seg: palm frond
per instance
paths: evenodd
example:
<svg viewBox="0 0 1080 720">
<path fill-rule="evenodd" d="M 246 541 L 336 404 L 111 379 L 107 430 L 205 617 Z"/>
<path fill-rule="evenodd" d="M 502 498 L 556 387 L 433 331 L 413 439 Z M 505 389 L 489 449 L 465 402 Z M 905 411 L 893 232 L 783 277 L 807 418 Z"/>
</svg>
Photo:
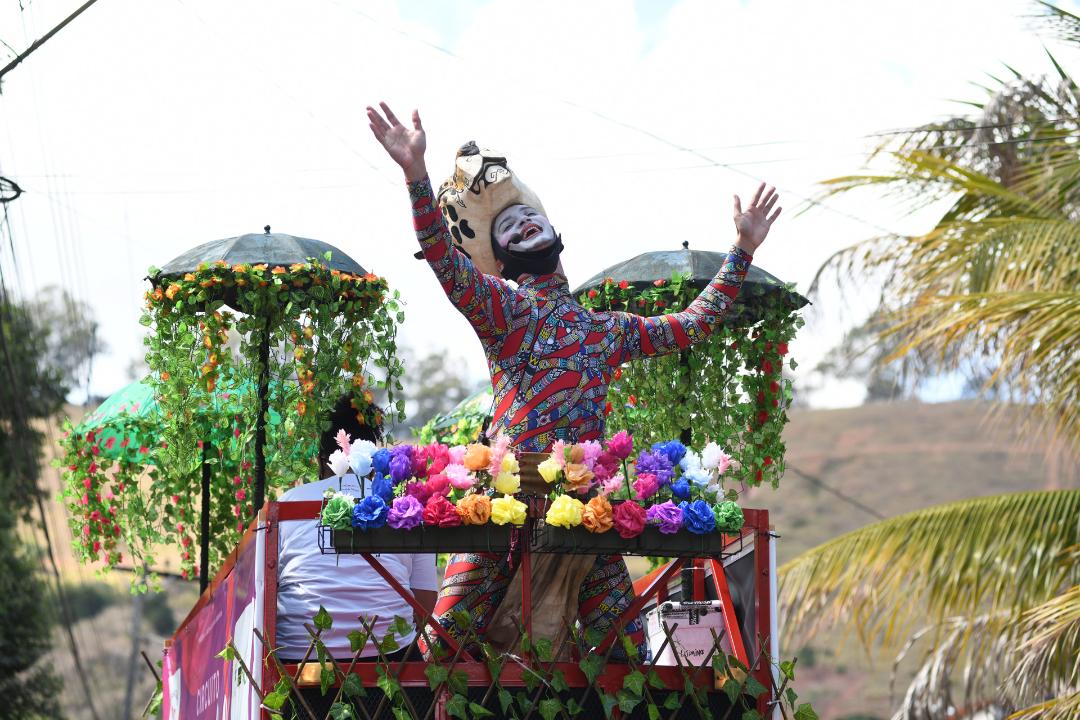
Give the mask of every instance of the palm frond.
<svg viewBox="0 0 1080 720">
<path fill-rule="evenodd" d="M 1074 585 L 1061 594 L 1030 610 L 1023 617 L 1017 635 L 1026 639 L 1017 651 L 1018 659 L 1010 676 L 1010 694 L 1017 699 L 1040 697 L 1048 688 L 1059 691 L 1066 688 L 1080 689 L 1080 585 Z"/>
<path fill-rule="evenodd" d="M 943 623 L 946 618 L 988 615 L 994 623 L 1001 612 L 1015 621 L 1025 611 L 1053 597 L 1064 586 L 1074 584 L 1080 569 L 1054 562 L 1063 549 L 1077 544 L 1080 539 L 1080 489 L 1021 493 L 978 498 L 937 506 L 876 523 L 847 534 L 804 553 L 780 569 L 780 609 L 786 633 L 790 636 L 812 633 L 816 628 L 843 623 L 853 626 L 867 645 L 876 642 L 890 648 L 919 625 Z"/>
<path fill-rule="evenodd" d="M 1039 0 L 1040 10 L 1035 17 L 1042 21 L 1045 28 L 1056 35 L 1061 40 L 1068 43 L 1080 43 L 1080 17 L 1073 14 L 1045 0 Z"/>
<path fill-rule="evenodd" d="M 1024 709 L 1011 714 L 1007 720 L 1076 720 L 1080 715 L 1080 690 L 1065 696 L 1052 699 Z"/>
</svg>

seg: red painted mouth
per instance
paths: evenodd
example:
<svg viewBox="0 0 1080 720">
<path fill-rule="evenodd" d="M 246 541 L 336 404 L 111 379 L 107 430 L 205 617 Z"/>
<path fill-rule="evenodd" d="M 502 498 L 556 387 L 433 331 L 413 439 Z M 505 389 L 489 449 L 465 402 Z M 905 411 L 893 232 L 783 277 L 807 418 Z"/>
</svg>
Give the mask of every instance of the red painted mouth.
<svg viewBox="0 0 1080 720">
<path fill-rule="evenodd" d="M 536 235 L 542 233 L 542 229 L 538 224 L 530 223 L 524 226 L 522 234 L 523 239 L 527 240 Z"/>
</svg>

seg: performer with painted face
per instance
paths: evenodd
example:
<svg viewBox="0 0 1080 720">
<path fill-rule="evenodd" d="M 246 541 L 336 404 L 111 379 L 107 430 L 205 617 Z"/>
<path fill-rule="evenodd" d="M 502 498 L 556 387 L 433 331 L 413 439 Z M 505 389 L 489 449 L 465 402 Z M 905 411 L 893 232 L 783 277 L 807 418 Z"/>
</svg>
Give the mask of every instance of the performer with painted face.
<svg viewBox="0 0 1080 720">
<path fill-rule="evenodd" d="M 559 258 L 563 245 L 537 198 L 509 169 L 505 159 L 470 143 L 459 149 L 454 175 L 435 193 L 428 179 L 425 161 L 426 138 L 418 113 L 413 111 L 411 126 L 403 125 L 384 102 L 381 111 L 366 108 L 372 132 L 406 175 L 420 251 L 453 304 L 471 322 L 488 358 L 494 394 L 493 418 L 489 434 L 505 433 L 520 451 L 546 452 L 557 439 L 569 443 L 603 439 L 605 402 L 609 383 L 618 366 L 631 360 L 678 351 L 705 339 L 734 302 L 754 254 L 780 212 L 775 191 L 762 185 L 745 212 L 737 195 L 733 201 L 737 240 L 715 278 L 683 312 L 653 317 L 585 310 L 571 295 Z M 632 584 L 621 555 L 590 557 L 550 556 L 542 568 L 538 559 L 533 575 L 547 573 L 547 581 L 577 593 L 577 614 L 583 625 L 605 633 L 633 600 Z M 516 569 L 514 557 L 472 553 L 451 557 L 434 614 L 451 633 L 460 634 L 449 615 L 454 610 L 468 610 L 480 632 L 487 631 Z M 624 625 L 628 635 L 641 645 L 644 639 L 640 619 L 632 618 Z M 546 625 L 558 631 L 573 617 L 547 617 Z M 533 627 L 545 615 L 537 608 Z"/>
</svg>

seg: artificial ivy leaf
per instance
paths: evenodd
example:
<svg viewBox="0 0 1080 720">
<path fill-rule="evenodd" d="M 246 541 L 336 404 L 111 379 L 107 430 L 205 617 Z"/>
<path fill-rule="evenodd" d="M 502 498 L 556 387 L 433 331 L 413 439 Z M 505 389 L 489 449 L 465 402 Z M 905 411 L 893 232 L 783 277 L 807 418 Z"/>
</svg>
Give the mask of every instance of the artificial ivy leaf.
<svg viewBox="0 0 1080 720">
<path fill-rule="evenodd" d="M 795 720 L 819 720 L 819 717 L 812 707 L 809 703 L 804 703 L 799 705 L 795 712 L 794 716 Z"/>
<path fill-rule="evenodd" d="M 674 693 L 670 693 L 666 699 L 663 706 L 664 708 L 670 710 L 674 710 L 681 706 L 681 701 L 678 694 Z"/>
<path fill-rule="evenodd" d="M 403 707 L 395 707 L 397 706 L 391 708 L 394 716 L 396 720 L 414 720 L 411 714 Z"/>
<path fill-rule="evenodd" d="M 584 707 L 577 702 L 577 700 L 572 697 L 568 699 L 565 707 L 566 711 L 572 716 L 576 716 L 584 711 Z"/>
<path fill-rule="evenodd" d="M 742 715 L 742 720 L 763 720 L 763 718 L 759 711 L 755 709 L 750 709 L 744 711 Z"/>
<path fill-rule="evenodd" d="M 731 702 L 735 702 L 741 693 L 742 689 L 742 685 L 738 682 L 731 678 L 727 678 L 723 684 L 722 689 L 725 694 Z"/>
<path fill-rule="evenodd" d="M 493 717 L 495 714 L 480 704 L 473 702 L 469 702 L 468 707 L 474 718 Z"/>
<path fill-rule="evenodd" d="M 348 633 L 348 637 L 350 644 L 351 651 L 355 653 L 366 645 L 367 639 L 367 634 L 364 632 L 354 630 Z"/>
<path fill-rule="evenodd" d="M 215 656 L 228 661 L 234 660 L 236 657 L 236 653 L 234 648 L 231 644 L 226 646 L 223 650 Z"/>
<path fill-rule="evenodd" d="M 729 655 L 728 658 L 729 665 L 735 667 L 744 672 L 749 672 L 748 667 L 743 663 L 734 655 Z"/>
<path fill-rule="evenodd" d="M 362 697 L 366 695 L 366 692 L 361 681 L 359 676 L 355 674 L 348 674 L 343 682 L 342 687 L 343 693 L 349 697 Z"/>
<path fill-rule="evenodd" d="M 547 639 L 540 639 L 535 642 L 534 645 L 538 658 L 543 662 L 550 662 L 552 659 L 553 651 L 552 642 Z"/>
<path fill-rule="evenodd" d="M 632 712 L 636 706 L 642 702 L 642 696 L 625 690 L 620 690 L 617 694 L 618 706 L 621 711 L 628 714 Z"/>
<path fill-rule="evenodd" d="M 450 615 L 456 626 L 463 631 L 467 630 L 471 626 L 472 618 L 470 614 L 466 611 L 462 611 L 452 611 Z"/>
<path fill-rule="evenodd" d="M 550 680 L 550 685 L 555 692 L 565 692 L 569 690 L 569 686 L 566 682 L 565 677 L 561 670 L 554 671 Z"/>
<path fill-rule="evenodd" d="M 461 670 L 456 670 L 447 678 L 446 683 L 447 687 L 453 692 L 465 695 L 469 693 L 469 674 Z"/>
<path fill-rule="evenodd" d="M 600 671 L 604 669 L 604 658 L 597 653 L 593 653 L 582 658 L 578 665 L 591 686 L 600 675 Z"/>
<path fill-rule="evenodd" d="M 529 695 L 525 691 L 520 691 L 514 696 L 522 713 L 527 713 L 532 708 L 532 702 Z"/>
<path fill-rule="evenodd" d="M 329 712 L 329 718 L 332 720 L 355 720 L 355 715 L 350 705 L 338 702 L 332 705 Z"/>
<path fill-rule="evenodd" d="M 660 720 L 661 715 L 656 705 L 650 702 L 647 706 L 647 712 L 649 720 Z"/>
<path fill-rule="evenodd" d="M 510 692 L 504 689 L 500 689 L 498 693 L 498 698 L 503 716 L 507 714 L 508 710 L 513 704 L 513 697 Z"/>
<path fill-rule="evenodd" d="M 539 705 L 539 714 L 546 720 L 552 720 L 562 711 L 562 704 L 558 699 L 548 698 L 549 699 L 542 700 Z"/>
<path fill-rule="evenodd" d="M 321 694 L 325 696 L 330 687 L 333 685 L 335 678 L 335 673 L 327 667 L 323 666 L 320 673 L 320 686 Z"/>
<path fill-rule="evenodd" d="M 412 623 L 411 623 L 401 616 L 395 616 L 393 622 L 390 627 L 390 630 L 400 637 L 403 637 L 407 635 L 412 631 L 413 627 Z"/>
<path fill-rule="evenodd" d="M 332 255 L 332 251 L 327 250 L 323 255 L 324 259 L 329 262 L 330 260 L 331 262 Z"/>
<path fill-rule="evenodd" d="M 279 710 L 284 704 L 288 697 L 288 693 L 282 693 L 275 691 L 267 694 L 263 699 L 263 705 L 270 710 Z"/>
<path fill-rule="evenodd" d="M 396 639 L 392 633 L 387 633 L 379 644 L 379 646 L 383 653 L 390 653 L 399 649 L 399 645 Z"/>
<path fill-rule="evenodd" d="M 639 660 L 638 648 L 634 641 L 629 636 L 623 635 L 621 639 L 623 647 L 629 660 L 634 661 Z"/>
<path fill-rule="evenodd" d="M 331 629 L 333 622 L 331 617 L 326 609 L 321 604 L 318 611 L 314 617 L 314 624 L 316 629 L 325 631 Z"/>
<path fill-rule="evenodd" d="M 795 677 L 794 670 L 795 663 L 792 661 L 783 661 L 779 664 L 779 668 L 783 677 L 790 681 L 794 681 Z"/>
<path fill-rule="evenodd" d="M 468 701 L 463 695 L 455 694 L 451 698 L 446 705 L 446 711 L 450 716 L 459 718 L 462 720 L 468 720 Z"/>
<path fill-rule="evenodd" d="M 798 696 L 794 689 L 789 687 L 786 690 L 784 695 L 787 702 L 790 707 L 793 708 L 795 707 Z"/>
<path fill-rule="evenodd" d="M 639 696 L 643 694 L 644 685 L 646 680 L 645 675 L 639 671 L 635 671 L 625 675 L 623 682 L 623 688 L 629 690 Z"/>
<path fill-rule="evenodd" d="M 764 693 L 767 692 L 767 688 L 751 675 L 748 675 L 745 682 L 744 691 L 745 692 L 755 699 L 759 697 Z"/>
<path fill-rule="evenodd" d="M 378 666 L 377 671 L 379 676 L 376 684 L 383 691 L 386 696 L 392 700 L 400 691 L 400 686 L 396 679 L 386 674 L 384 668 Z"/>
<path fill-rule="evenodd" d="M 528 668 L 523 668 L 522 679 L 527 689 L 531 692 L 535 691 L 538 686 L 543 682 L 543 678 L 534 671 Z"/>
<path fill-rule="evenodd" d="M 655 669 L 650 669 L 648 676 L 648 684 L 654 689 L 663 690 L 666 686 L 664 682 Z"/>
<path fill-rule="evenodd" d="M 619 704 L 615 697 L 601 692 L 600 699 L 606 718 L 611 718 L 613 709 Z"/>
<path fill-rule="evenodd" d="M 428 679 L 430 689 L 433 690 L 448 679 L 449 675 L 448 669 L 444 666 L 436 664 L 428 664 L 424 672 Z"/>
</svg>

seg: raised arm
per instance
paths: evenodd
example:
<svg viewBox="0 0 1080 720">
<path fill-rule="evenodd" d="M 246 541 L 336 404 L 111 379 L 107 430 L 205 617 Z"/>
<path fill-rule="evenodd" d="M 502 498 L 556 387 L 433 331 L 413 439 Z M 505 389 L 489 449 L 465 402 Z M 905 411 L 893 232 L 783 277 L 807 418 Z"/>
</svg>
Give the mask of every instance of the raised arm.
<svg viewBox="0 0 1080 720">
<path fill-rule="evenodd" d="M 684 311 L 659 316 L 643 317 L 627 313 L 616 314 L 624 333 L 623 361 L 675 352 L 702 341 L 708 336 L 734 303 L 753 258 L 753 254 L 764 240 L 782 209 L 776 205 L 778 198 L 774 188 L 767 188 L 762 182 L 745 213 L 738 195 L 734 197 L 734 221 L 737 232 L 737 239 L 714 278 Z"/>
<path fill-rule="evenodd" d="M 371 130 L 393 160 L 402 168 L 407 182 L 412 207 L 414 227 L 423 255 L 450 300 L 469 321 L 480 338 L 486 343 L 498 342 L 507 331 L 514 298 L 514 290 L 503 280 L 480 272 L 466 255 L 454 246 L 427 175 L 425 159 L 426 136 L 417 111 L 412 113 L 412 127 L 404 126 L 385 103 L 380 103 L 383 114 L 369 106 L 367 112 Z"/>
</svg>

